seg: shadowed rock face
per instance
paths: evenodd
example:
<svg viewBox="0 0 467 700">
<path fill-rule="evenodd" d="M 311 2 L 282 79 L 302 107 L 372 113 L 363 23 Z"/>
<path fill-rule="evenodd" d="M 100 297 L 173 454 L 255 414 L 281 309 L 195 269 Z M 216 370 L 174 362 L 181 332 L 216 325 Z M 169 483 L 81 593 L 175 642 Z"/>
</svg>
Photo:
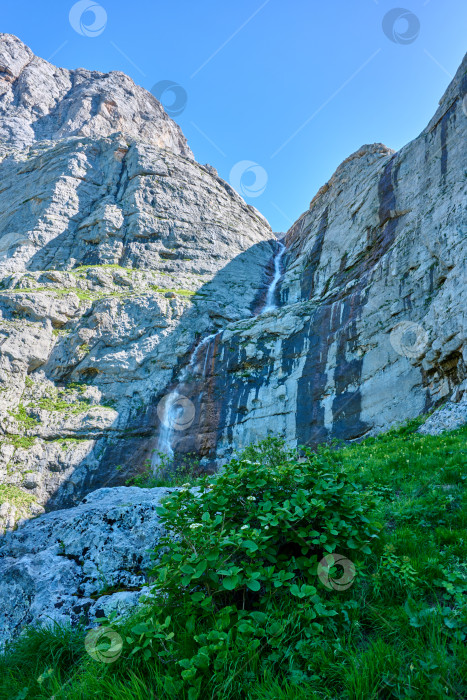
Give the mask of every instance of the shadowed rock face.
<svg viewBox="0 0 467 700">
<path fill-rule="evenodd" d="M 454 394 L 458 401 L 466 385 L 467 242 L 465 160 L 467 117 L 462 103 L 467 91 L 466 59 L 443 97 L 434 118 L 418 138 L 396 153 L 380 144 L 365 146 L 345 160 L 285 236 L 288 251 L 279 309 L 251 321 L 230 324 L 217 341 L 207 381 L 216 410 L 208 411 L 215 421 L 205 432 L 216 435 L 217 458 L 269 434 L 281 435 L 292 445 L 313 445 L 332 438 L 353 440 L 416 416 Z"/>
<path fill-rule="evenodd" d="M 196 163 L 179 129 L 153 97 L 122 74 L 61 70 L 38 58 L 15 37 L 0 34 L 0 481 L 8 487 L 0 513 L 4 527 L 43 509 L 74 506 L 86 493 L 105 486 L 118 486 L 142 470 L 158 444 L 160 400 L 175 389 L 190 401 L 194 420 L 172 437 L 175 453 L 197 452 L 206 466 L 215 467 L 237 449 L 271 433 L 284 436 L 290 445 L 357 439 L 417 415 L 453 394 L 461 399 L 466 377 L 465 321 L 466 295 L 465 144 L 467 117 L 461 106 L 467 90 L 464 61 L 425 132 L 396 154 L 381 144 L 366 145 L 346 159 L 282 240 L 287 244 L 278 308 L 261 313 L 279 248 L 267 222 L 209 167 Z"/>
</svg>

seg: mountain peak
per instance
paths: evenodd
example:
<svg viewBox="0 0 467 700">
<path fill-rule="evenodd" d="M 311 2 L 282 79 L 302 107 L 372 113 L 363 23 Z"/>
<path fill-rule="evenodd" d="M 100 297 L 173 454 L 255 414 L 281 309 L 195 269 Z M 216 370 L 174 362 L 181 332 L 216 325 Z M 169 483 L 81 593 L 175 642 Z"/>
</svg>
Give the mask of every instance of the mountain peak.
<svg viewBox="0 0 467 700">
<path fill-rule="evenodd" d="M 24 148 L 39 140 L 58 140 L 72 136 L 103 137 L 119 132 L 125 137 L 146 142 L 192 159 L 193 155 L 179 126 L 167 115 L 159 101 L 150 93 L 134 83 L 132 79 L 123 73 L 116 71 L 105 73 L 83 69 L 69 70 L 57 67 L 38 57 L 18 38 L 10 34 L 0 34 L 0 147 Z"/>
</svg>

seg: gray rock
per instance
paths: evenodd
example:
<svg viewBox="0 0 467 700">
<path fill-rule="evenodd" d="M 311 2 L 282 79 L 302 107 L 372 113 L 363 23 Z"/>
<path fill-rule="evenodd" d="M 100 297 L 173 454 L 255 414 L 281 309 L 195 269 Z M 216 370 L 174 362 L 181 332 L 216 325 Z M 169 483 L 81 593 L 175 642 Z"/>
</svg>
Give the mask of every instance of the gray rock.
<svg viewBox="0 0 467 700">
<path fill-rule="evenodd" d="M 164 431 L 159 408 L 169 392 L 185 397 L 193 417 L 171 438 L 175 453 L 195 452 L 206 466 L 220 466 L 234 451 L 269 434 L 283 436 L 291 447 L 336 438 L 350 441 L 385 429 L 453 399 L 432 415 L 420 432 L 438 432 L 465 423 L 467 265 L 465 204 L 466 58 L 422 134 L 397 153 L 381 144 L 365 145 L 345 160 L 282 239 L 287 247 L 275 308 L 262 312 L 280 247 L 264 217 L 237 195 L 212 167 L 196 163 L 178 126 L 167 116 L 157 100 L 122 74 L 60 69 L 35 56 L 18 38 L 0 34 L 0 527 L 7 532 L 0 549 L 0 605 L 3 617 L 3 641 L 18 633 L 25 625 L 84 620 L 87 624 L 115 609 L 120 615 L 136 604 L 146 583 L 150 555 L 163 533 L 154 508 L 167 491 L 121 487 L 128 478 L 144 471 Z"/>
<path fill-rule="evenodd" d="M 193 431 L 192 450 L 208 444 L 211 454 L 224 459 L 236 449 L 270 434 L 283 436 L 290 446 L 309 445 L 332 439 L 351 440 L 376 433 L 420 415 L 446 400 L 467 377 L 467 236 L 465 160 L 467 117 L 462 105 L 466 92 L 466 57 L 441 101 L 436 115 L 420 136 L 396 153 L 381 144 L 365 145 L 343 162 L 286 235 L 286 268 L 280 291 L 280 308 L 254 319 L 229 324 L 210 349 L 209 371 L 203 382 L 210 388 Z"/>
<path fill-rule="evenodd" d="M 229 322 L 248 316 L 267 283 L 275 242 L 269 224 L 211 169 L 195 162 L 177 125 L 169 118 L 155 98 L 122 74 L 59 70 L 36 56 L 15 37 L 0 35 L 0 330 L 0 433 L 0 480 L 12 489 L 5 503 L 6 523 L 42 506 L 57 507 L 76 504 L 85 493 L 108 484 L 120 484 L 144 468 L 159 427 L 157 407 L 178 368 L 185 361 L 198 336 L 211 333 Z M 32 445 L 18 447 L 18 436 L 26 437 Z M 68 387 L 78 382 L 85 394 Z M 22 491 L 35 500 L 24 504 Z M 133 445 L 126 440 L 136 433 Z"/>
<path fill-rule="evenodd" d="M 433 413 L 417 431 L 422 434 L 438 435 L 444 432 L 454 430 L 461 427 L 467 423 L 467 391 L 459 402 L 449 401 Z"/>
<path fill-rule="evenodd" d="M 20 525 L 15 532 L 9 532 L 0 543 L 0 644 L 14 637 L 27 625 L 48 625 L 55 621 L 63 624 L 83 622 L 89 624 L 113 611 L 125 615 L 137 602 L 148 580 L 147 571 L 151 564 L 151 552 L 157 551 L 158 542 L 164 533 L 155 509 L 172 490 L 163 488 L 147 489 L 118 487 L 111 489 L 101 489 L 90 494 L 77 507 L 43 515 Z"/>
<path fill-rule="evenodd" d="M 189 158 L 193 156 L 180 129 L 167 115 L 161 105 L 154 96 L 135 84 L 129 77 L 120 72 L 102 73 L 80 69 L 71 71 L 56 67 L 37 56 L 15 36 L 8 34 L 0 34 L 0 154 L 4 147 L 24 148 L 37 141 L 55 141 L 71 136 L 103 137 L 119 132 L 130 138 L 141 140 L 162 148 L 166 148 Z"/>
</svg>

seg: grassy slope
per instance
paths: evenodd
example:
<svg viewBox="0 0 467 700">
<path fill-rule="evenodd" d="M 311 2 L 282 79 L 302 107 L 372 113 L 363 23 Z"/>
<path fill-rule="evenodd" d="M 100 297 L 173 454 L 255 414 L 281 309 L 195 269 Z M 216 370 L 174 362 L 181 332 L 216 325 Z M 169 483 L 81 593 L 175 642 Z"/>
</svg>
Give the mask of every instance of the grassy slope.
<svg viewBox="0 0 467 700">
<path fill-rule="evenodd" d="M 467 654 L 465 642 L 460 641 L 459 627 L 466 624 L 467 554 L 467 427 L 436 437 L 415 435 L 416 422 L 406 427 L 337 451 L 324 450 L 326 458 L 379 498 L 377 518 L 385 525 L 378 549 L 372 557 L 368 574 L 352 587 L 352 596 L 359 603 L 350 625 L 332 640 L 322 640 L 314 649 L 302 673 L 284 668 L 282 677 L 266 672 L 255 678 L 255 664 L 243 669 L 227 687 L 206 687 L 203 697 L 272 699 L 276 700 L 311 698 L 467 698 Z M 30 631 L 0 661 L 0 675 L 4 680 L 0 698 L 87 698 L 144 699 L 165 697 L 158 680 L 158 671 L 154 664 L 128 659 L 126 648 L 116 663 L 102 665 L 85 654 L 82 630 Z"/>
</svg>

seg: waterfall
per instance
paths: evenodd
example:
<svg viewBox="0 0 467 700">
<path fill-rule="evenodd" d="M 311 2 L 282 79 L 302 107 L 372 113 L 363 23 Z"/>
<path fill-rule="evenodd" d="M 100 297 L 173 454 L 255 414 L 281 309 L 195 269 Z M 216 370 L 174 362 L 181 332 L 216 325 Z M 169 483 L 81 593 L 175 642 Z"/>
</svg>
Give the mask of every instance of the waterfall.
<svg viewBox="0 0 467 700">
<path fill-rule="evenodd" d="M 171 392 L 165 395 L 158 404 L 157 411 L 160 422 L 160 427 L 158 439 L 151 464 L 153 473 L 167 461 L 174 457 L 173 443 L 174 439 L 174 432 L 186 430 L 194 420 L 196 410 L 193 402 L 182 393 L 182 387 L 189 379 L 198 374 L 198 361 L 202 348 L 207 345 L 202 372 L 200 376 L 201 380 L 205 376 L 209 351 L 209 344 L 221 331 L 204 337 L 193 351 L 188 364 L 182 371 L 176 388 Z"/>
<path fill-rule="evenodd" d="M 194 376 L 199 375 L 198 379 L 205 379 L 206 373 L 210 343 L 221 331 L 204 337 L 194 349 L 189 362 L 182 371 L 176 388 L 164 397 L 158 404 L 157 411 L 161 426 L 152 462 L 152 469 L 155 473 L 158 468 L 164 465 L 166 461 L 174 458 L 174 451 L 173 447 L 175 431 L 183 431 L 190 427 L 194 419 L 196 410 L 191 400 L 184 396 L 182 389 L 184 384 Z M 265 304 L 260 314 L 276 308 L 276 297 L 277 287 L 282 275 L 282 258 L 286 251 L 284 243 L 278 242 L 279 250 L 274 258 L 274 274 L 267 292 Z M 198 372 L 202 349 L 206 346 L 206 351 L 201 372 Z"/>
<path fill-rule="evenodd" d="M 286 251 L 286 247 L 283 243 L 279 242 L 280 249 L 274 260 L 274 275 L 268 289 L 265 305 L 261 313 L 272 310 L 272 309 L 276 308 L 276 304 L 275 299 L 277 287 L 282 275 L 282 258 Z"/>
</svg>

